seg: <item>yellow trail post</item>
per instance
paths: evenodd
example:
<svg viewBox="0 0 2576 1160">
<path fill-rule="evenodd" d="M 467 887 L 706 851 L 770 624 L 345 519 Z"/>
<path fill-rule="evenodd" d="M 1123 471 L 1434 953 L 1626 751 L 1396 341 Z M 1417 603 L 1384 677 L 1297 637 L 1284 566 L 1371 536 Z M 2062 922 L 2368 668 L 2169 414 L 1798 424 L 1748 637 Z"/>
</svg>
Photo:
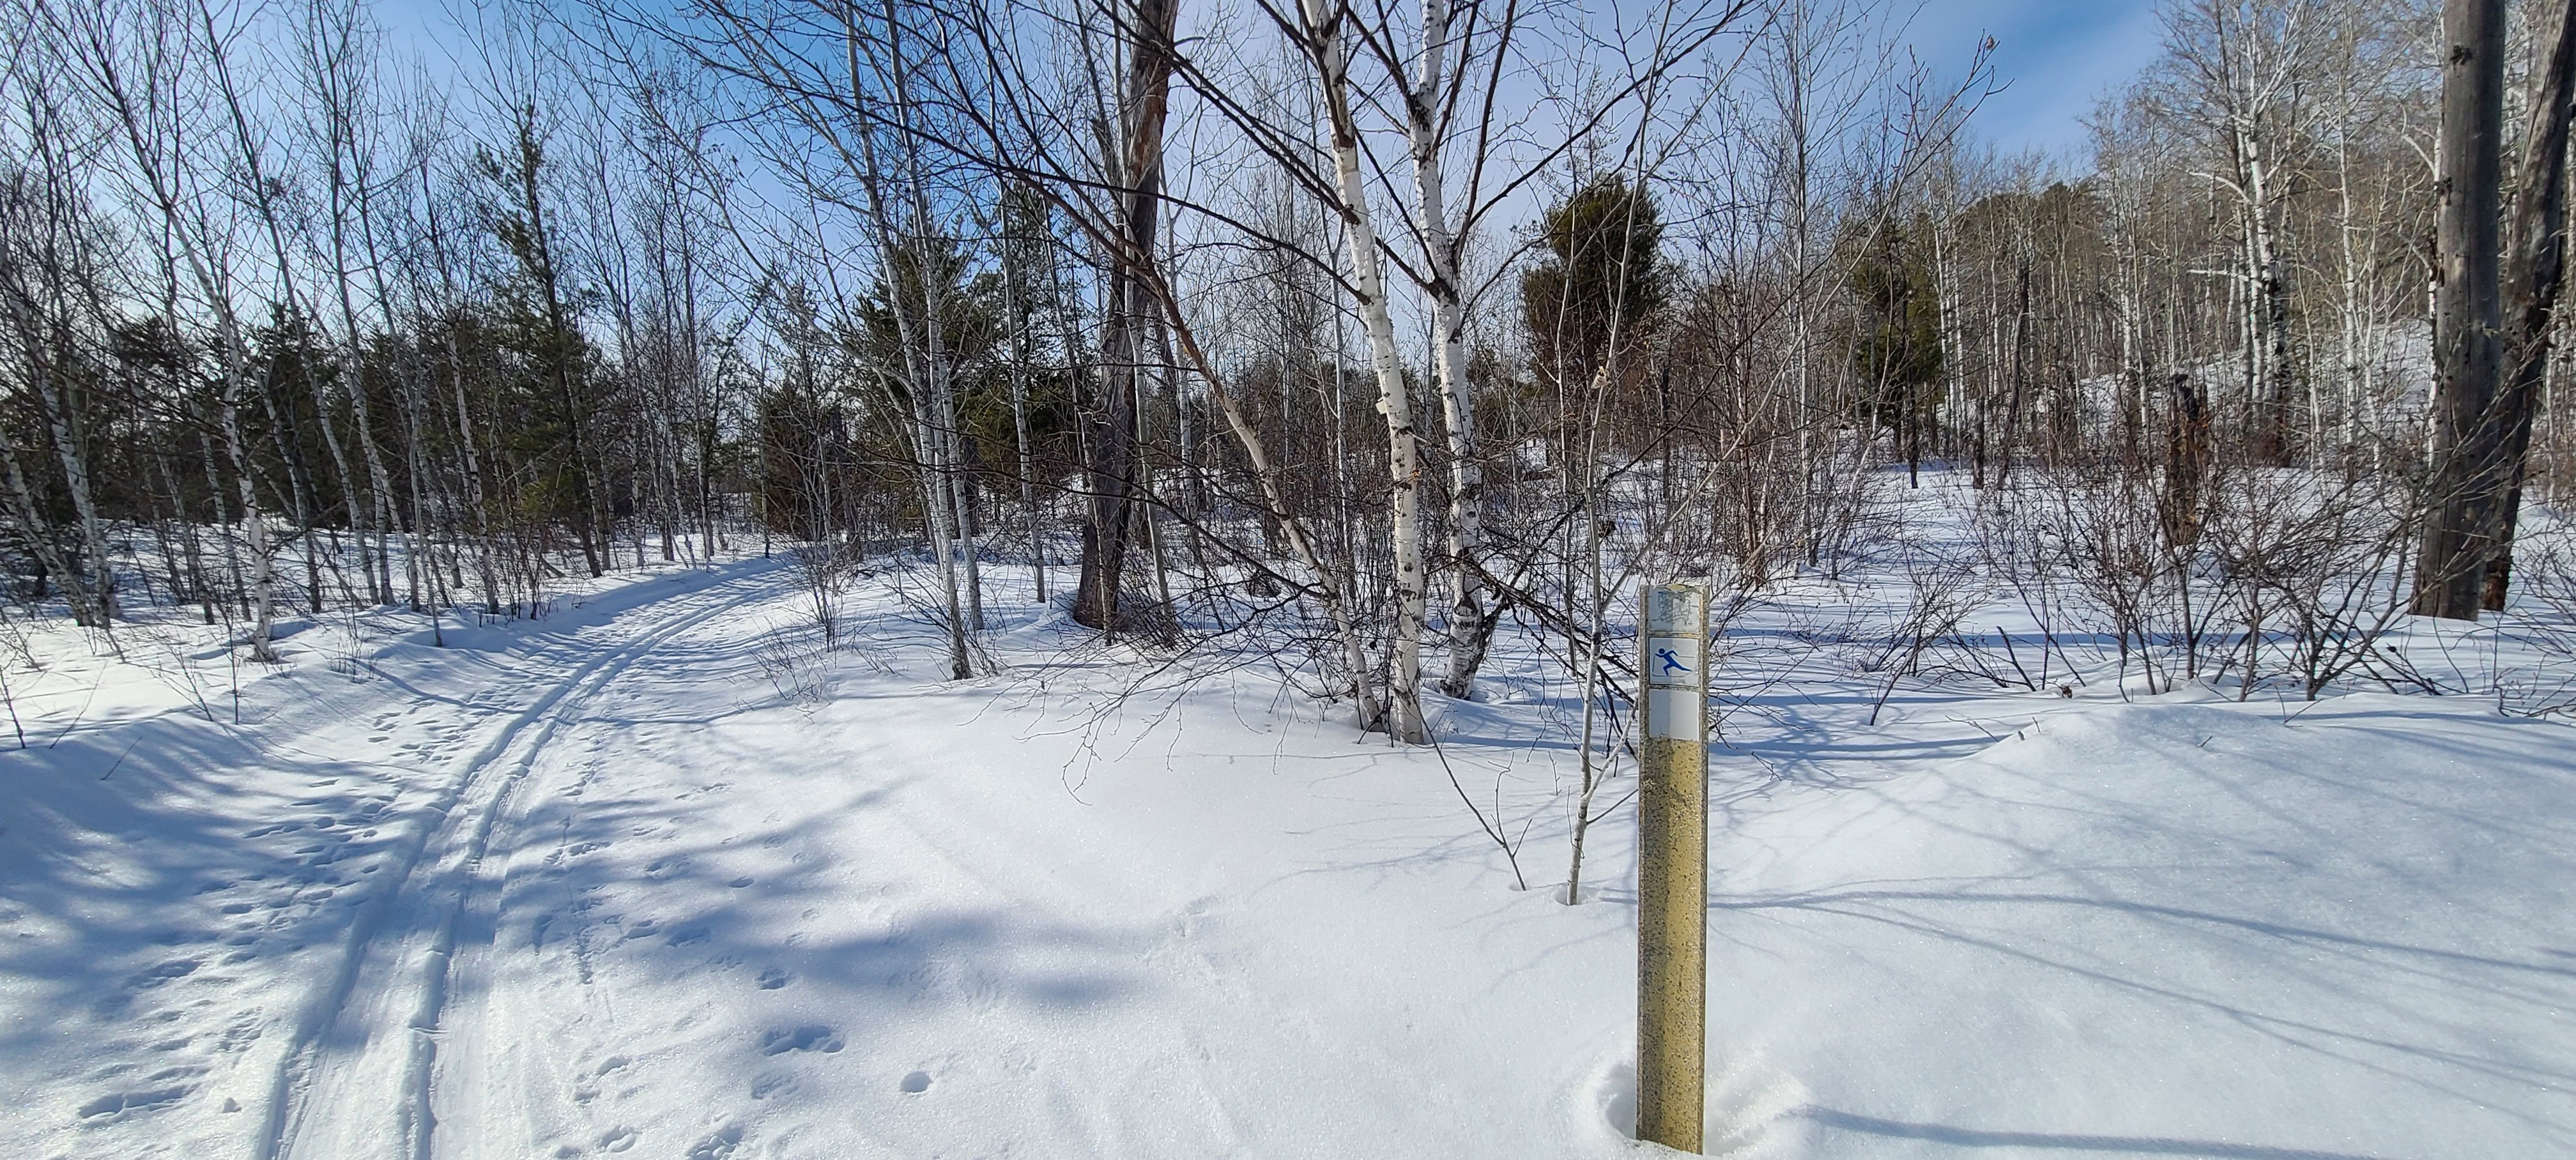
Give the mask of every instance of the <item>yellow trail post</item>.
<svg viewBox="0 0 2576 1160">
<path fill-rule="evenodd" d="M 1707 594 L 1699 585 L 1646 585 L 1641 588 L 1641 718 L 1639 806 L 1639 980 L 1636 1138 L 1694 1154 L 1702 1149 L 1705 1028 L 1707 865 L 1705 750 Z"/>
</svg>

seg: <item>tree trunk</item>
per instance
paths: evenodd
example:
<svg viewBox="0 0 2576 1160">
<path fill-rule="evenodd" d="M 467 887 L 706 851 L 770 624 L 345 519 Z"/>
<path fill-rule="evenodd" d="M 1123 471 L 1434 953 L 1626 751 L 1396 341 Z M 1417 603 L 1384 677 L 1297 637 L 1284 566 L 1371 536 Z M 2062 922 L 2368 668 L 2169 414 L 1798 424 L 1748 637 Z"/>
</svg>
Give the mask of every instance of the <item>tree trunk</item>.
<svg viewBox="0 0 2576 1160">
<path fill-rule="evenodd" d="M 1034 602 L 1046 603 L 1046 567 L 1043 536 L 1044 528 L 1035 496 L 1034 466 L 1027 410 L 1027 366 L 1030 353 L 1026 330 L 1029 318 L 1024 247 L 1043 244 L 1014 234 L 1016 204 L 1007 198 L 1000 210 L 1004 231 L 1001 247 L 1006 326 L 1008 330 L 1010 399 L 1016 449 L 1016 478 L 1025 517 L 1034 586 Z"/>
<path fill-rule="evenodd" d="M 2532 429 L 2547 369 L 2554 305 L 2564 280 L 2568 151 L 2571 115 L 2576 112 L 2576 5 L 2562 0 L 2545 70 L 2538 79 L 2511 223 L 2504 281 L 2506 378 L 2498 406 L 2503 435 L 2497 474 L 2502 490 L 2494 499 L 2480 606 L 2501 611 L 2508 594 L 2513 542 Z"/>
<path fill-rule="evenodd" d="M 1074 611 L 1076 622 L 1107 632 L 1118 630 L 1120 589 L 1133 519 L 1138 383 L 1151 317 L 1143 272 L 1154 261 L 1170 78 L 1177 61 L 1173 38 L 1179 0 L 1133 0 L 1125 31 L 1133 38 L 1122 99 L 1117 237 L 1104 322 L 1105 373 L 1086 424 L 1085 473 L 1090 505 Z"/>
<path fill-rule="evenodd" d="M 0 447 L 7 456 L 10 479 L 29 542 L 49 571 L 61 579 L 76 625 L 109 628 L 114 612 L 112 568 L 93 495 L 87 459 L 74 423 L 73 405 L 47 352 L 53 345 L 48 321 L 36 312 L 23 287 L 11 286 L 7 293 L 34 392 L 80 525 L 82 547 L 89 573 L 86 577 L 62 560 L 47 554 L 55 552 L 13 448 Z M 63 276 L 61 272 L 22 269 L 14 272 L 40 278 Z"/>
<path fill-rule="evenodd" d="M 2166 545 L 2177 554 L 2188 552 L 2199 538 L 2204 524 L 2207 477 L 2213 461 L 2207 400 L 2199 381 L 2189 373 L 2177 372 L 2170 377 L 2168 388 L 2170 415 L 2167 438 L 2164 486 L 2158 510 Z"/>
<path fill-rule="evenodd" d="M 1409 395 L 1394 334 L 1390 304 L 1367 204 L 1356 125 L 1350 106 L 1341 10 L 1329 0 L 1301 0 L 1308 49 L 1317 67 L 1336 174 L 1336 189 L 1343 218 L 1354 293 L 1366 330 L 1389 437 L 1389 479 L 1392 491 L 1390 536 L 1397 624 L 1390 648 L 1387 728 L 1392 736 L 1410 745 L 1427 740 L 1419 705 L 1419 648 L 1426 615 L 1420 551 L 1418 466 Z"/>
<path fill-rule="evenodd" d="M 1448 614 L 1449 666 L 1440 688 L 1450 697 L 1469 699 L 1488 646 L 1479 572 L 1483 547 L 1483 487 L 1472 390 L 1466 366 L 1463 289 L 1459 267 L 1460 244 L 1447 217 L 1438 123 L 1448 72 L 1451 0 L 1427 0 L 1422 4 L 1423 38 L 1415 85 L 1406 102 L 1419 221 L 1428 266 L 1433 334 L 1438 356 L 1437 370 L 1450 458 L 1449 550 L 1452 580 L 1452 606 Z"/>
<path fill-rule="evenodd" d="M 2504 432 L 2495 406 L 2502 364 L 2499 234 L 2502 98 L 2507 13 L 2503 0 L 2445 0 L 2443 23 L 2447 51 L 2444 64 L 2435 349 L 2437 383 L 2434 442 L 2412 600 L 2414 614 L 2475 621 L 2481 599 L 2493 514 L 2504 488 L 2497 462 Z"/>
</svg>

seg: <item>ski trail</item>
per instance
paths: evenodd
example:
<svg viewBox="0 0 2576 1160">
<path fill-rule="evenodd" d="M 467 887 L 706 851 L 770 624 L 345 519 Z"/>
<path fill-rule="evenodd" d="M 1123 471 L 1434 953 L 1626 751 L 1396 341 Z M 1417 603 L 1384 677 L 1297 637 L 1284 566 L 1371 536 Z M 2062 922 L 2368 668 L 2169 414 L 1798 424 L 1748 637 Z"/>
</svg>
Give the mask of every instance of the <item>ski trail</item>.
<svg viewBox="0 0 2576 1160">
<path fill-rule="evenodd" d="M 304 1154 L 338 1160 L 379 1155 L 426 1159 L 433 1130 L 429 1087 L 457 938 L 486 851 L 513 793 L 572 710 L 594 698 L 631 665 L 667 640 L 748 602 L 762 590 L 755 580 L 774 565 L 754 564 L 710 585 L 627 612 L 679 602 L 681 610 L 655 619 L 622 642 L 600 648 L 506 721 L 453 775 L 429 810 L 439 821 L 421 826 L 400 853 L 391 880 L 354 918 L 335 976 L 281 1060 L 258 1142 L 261 1160 L 289 1160 Z M 485 774 L 498 766 L 509 771 L 498 779 Z"/>
<path fill-rule="evenodd" d="M 513 792 L 465 910 L 449 975 L 454 996 L 443 1016 L 431 1083 L 437 1157 L 512 1160 L 524 1156 L 665 1147 L 660 1132 L 644 1147 L 622 1088 L 638 1082 L 652 1035 L 620 1027 L 619 1011 L 635 993 L 593 973 L 607 947 L 592 947 L 603 861 L 585 858 L 643 834 L 585 829 L 589 811 L 618 812 L 635 792 L 638 770 L 658 767 L 655 719 L 674 702 L 758 679 L 747 635 L 705 621 L 643 655 L 564 719 L 564 728 Z M 707 937 L 703 928 L 660 929 L 650 920 L 630 927 L 612 902 L 611 939 L 651 934 L 681 947 Z M 631 885 L 646 886 L 689 860 L 632 867 Z"/>
</svg>

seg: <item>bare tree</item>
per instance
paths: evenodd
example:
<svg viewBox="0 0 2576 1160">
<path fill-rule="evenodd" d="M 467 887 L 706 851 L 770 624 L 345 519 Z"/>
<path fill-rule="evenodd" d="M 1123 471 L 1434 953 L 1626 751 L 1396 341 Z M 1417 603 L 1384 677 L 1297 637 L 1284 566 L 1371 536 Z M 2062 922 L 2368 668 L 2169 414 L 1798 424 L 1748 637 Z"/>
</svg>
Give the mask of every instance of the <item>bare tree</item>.
<svg viewBox="0 0 2576 1160">
<path fill-rule="evenodd" d="M 2495 510 L 2507 488 L 2497 453 L 2507 432 L 2496 404 L 2503 359 L 2503 305 L 2498 264 L 2506 7 L 2501 0 L 2447 0 L 2444 9 L 2443 149 L 2435 339 L 2438 382 L 2427 510 L 2419 543 L 2413 605 L 2416 614 L 2475 621 L 2484 592 L 2484 571 L 2497 521 Z"/>
<path fill-rule="evenodd" d="M 2488 519 L 2495 525 L 2487 534 L 2481 608 L 2501 611 L 2508 593 L 2515 531 L 2528 464 L 2530 442 L 2547 375 L 2556 302 L 2564 281 L 2567 242 L 2566 217 L 2570 123 L 2576 116 L 2576 6 L 2560 3 L 2536 83 L 2510 222 L 2506 223 L 2504 270 L 2504 378 L 2494 421 L 2504 429 L 2496 452 L 2501 460 L 2490 474 L 2498 480 L 2501 492 L 2489 499 Z"/>
</svg>

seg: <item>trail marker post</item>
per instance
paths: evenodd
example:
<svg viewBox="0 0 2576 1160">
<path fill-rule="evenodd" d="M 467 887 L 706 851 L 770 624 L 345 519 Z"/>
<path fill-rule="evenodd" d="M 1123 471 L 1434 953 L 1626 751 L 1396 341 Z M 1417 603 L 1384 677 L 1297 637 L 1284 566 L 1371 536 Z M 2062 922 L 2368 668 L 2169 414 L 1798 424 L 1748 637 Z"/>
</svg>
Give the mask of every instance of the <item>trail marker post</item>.
<svg viewBox="0 0 2576 1160">
<path fill-rule="evenodd" d="M 1702 1149 L 1706 979 L 1707 831 L 1705 760 L 1707 594 L 1700 585 L 1646 585 L 1640 589 L 1641 674 L 1639 764 L 1639 976 L 1636 1138 L 1696 1154 Z"/>
</svg>

